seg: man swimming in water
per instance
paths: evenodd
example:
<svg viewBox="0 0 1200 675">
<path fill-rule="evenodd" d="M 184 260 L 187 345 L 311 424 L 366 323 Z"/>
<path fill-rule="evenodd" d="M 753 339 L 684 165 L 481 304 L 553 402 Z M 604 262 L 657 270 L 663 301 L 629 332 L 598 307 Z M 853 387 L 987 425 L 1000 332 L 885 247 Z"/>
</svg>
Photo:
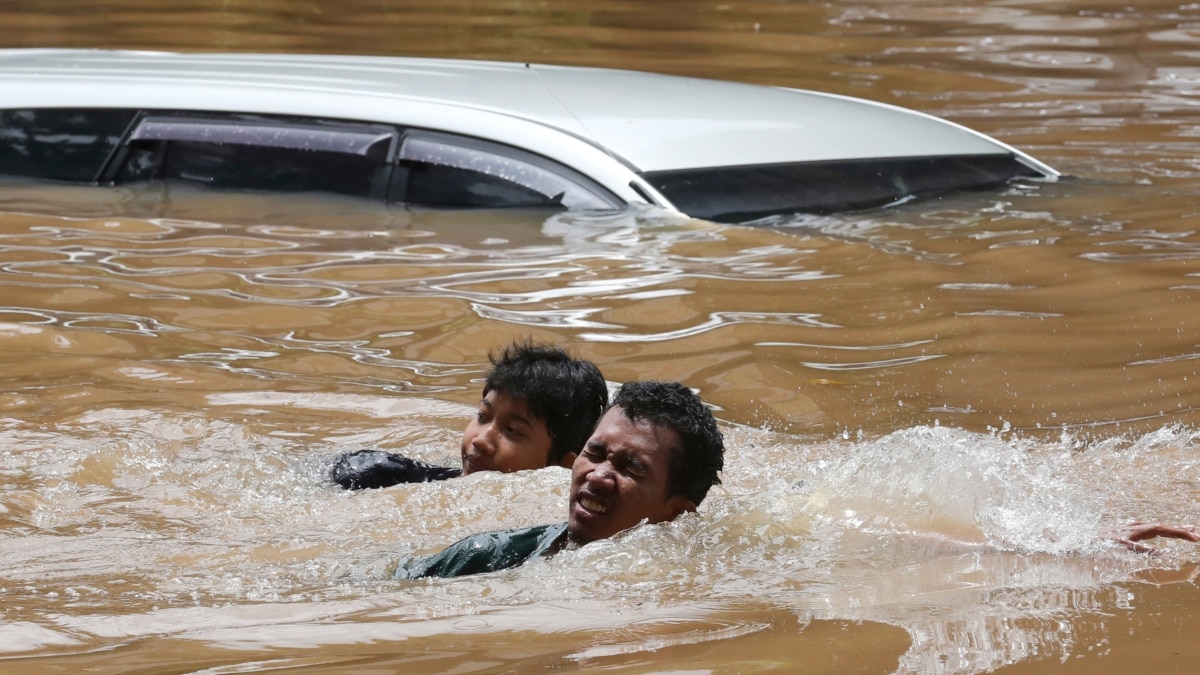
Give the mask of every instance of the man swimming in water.
<svg viewBox="0 0 1200 675">
<path fill-rule="evenodd" d="M 499 356 L 489 353 L 489 359 L 493 366 L 486 379 L 477 412 L 466 427 L 461 444 L 462 468 L 436 466 L 396 454 L 373 450 L 362 450 L 339 456 L 330 472 L 331 479 L 346 489 L 380 488 L 397 484 L 443 480 L 480 471 L 512 472 L 549 466 L 570 467 L 604 410 L 608 399 L 606 383 L 599 369 L 590 361 L 573 358 L 559 347 L 534 343 L 527 340 L 508 345 Z"/>
<path fill-rule="evenodd" d="M 683 384 L 647 381 L 623 384 L 573 464 L 567 522 L 513 530 L 483 533 L 462 540 L 437 554 L 411 561 L 397 569 L 396 578 L 451 577 L 498 571 L 611 536 L 645 522 L 653 524 L 672 520 L 684 513 L 695 511 L 713 485 L 719 484 L 724 452 L 723 438 L 709 409 Z"/>
<path fill-rule="evenodd" d="M 724 457 L 723 438 L 711 414 L 696 395 L 679 383 L 629 382 L 621 387 L 573 465 L 567 522 L 479 534 L 468 537 L 433 555 L 402 563 L 394 575 L 399 579 L 463 576 L 505 570 L 535 560 L 549 557 L 561 550 L 608 538 L 643 523 L 666 523 L 687 512 L 695 511 L 713 485 L 718 485 Z M 1144 540 L 1161 537 L 1200 541 L 1194 529 L 1138 522 L 1114 528 L 1102 535 L 1136 551 L 1153 552 Z"/>
</svg>

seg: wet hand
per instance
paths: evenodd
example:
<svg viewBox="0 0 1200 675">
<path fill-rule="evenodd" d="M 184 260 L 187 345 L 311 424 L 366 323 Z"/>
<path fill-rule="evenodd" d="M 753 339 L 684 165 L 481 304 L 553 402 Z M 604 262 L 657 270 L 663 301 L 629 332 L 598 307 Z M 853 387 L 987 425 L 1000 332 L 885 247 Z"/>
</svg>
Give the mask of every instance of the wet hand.
<svg viewBox="0 0 1200 675">
<path fill-rule="evenodd" d="M 1160 537 L 1178 539 L 1194 542 L 1200 542 L 1200 537 L 1193 526 L 1171 526 L 1158 523 L 1148 523 L 1137 521 L 1125 525 L 1112 527 L 1104 532 L 1105 538 L 1113 540 L 1121 544 L 1131 551 L 1146 553 L 1155 553 L 1156 549 L 1148 544 L 1138 543 L 1145 540 Z"/>
</svg>

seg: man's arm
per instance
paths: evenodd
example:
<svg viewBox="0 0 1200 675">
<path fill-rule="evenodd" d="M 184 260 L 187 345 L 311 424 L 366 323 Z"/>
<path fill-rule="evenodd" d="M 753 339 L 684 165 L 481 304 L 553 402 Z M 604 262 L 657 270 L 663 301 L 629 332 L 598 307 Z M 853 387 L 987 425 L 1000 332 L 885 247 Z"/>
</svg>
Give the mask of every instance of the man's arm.
<svg viewBox="0 0 1200 675">
<path fill-rule="evenodd" d="M 1105 537 L 1120 543 L 1130 550 L 1138 552 L 1153 553 L 1155 548 L 1147 544 L 1138 543 L 1145 540 L 1159 537 L 1180 539 L 1192 542 L 1200 542 L 1200 536 L 1195 531 L 1193 526 L 1170 526 L 1159 523 L 1147 523 L 1138 521 L 1126 525 L 1112 527 L 1105 531 Z"/>
</svg>

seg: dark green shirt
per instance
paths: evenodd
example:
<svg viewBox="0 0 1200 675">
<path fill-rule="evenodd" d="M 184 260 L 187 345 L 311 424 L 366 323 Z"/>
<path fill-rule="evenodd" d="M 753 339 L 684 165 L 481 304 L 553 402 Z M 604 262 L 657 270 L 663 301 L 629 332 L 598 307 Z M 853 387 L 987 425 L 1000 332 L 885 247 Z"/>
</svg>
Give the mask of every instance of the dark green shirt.
<svg viewBox="0 0 1200 675">
<path fill-rule="evenodd" d="M 408 561 L 400 566 L 394 576 L 398 579 L 414 579 L 426 577 L 456 577 L 497 571 L 511 568 L 545 556 L 566 533 L 567 522 L 525 528 L 481 533 L 468 537 L 450 546 L 437 554 Z"/>
</svg>

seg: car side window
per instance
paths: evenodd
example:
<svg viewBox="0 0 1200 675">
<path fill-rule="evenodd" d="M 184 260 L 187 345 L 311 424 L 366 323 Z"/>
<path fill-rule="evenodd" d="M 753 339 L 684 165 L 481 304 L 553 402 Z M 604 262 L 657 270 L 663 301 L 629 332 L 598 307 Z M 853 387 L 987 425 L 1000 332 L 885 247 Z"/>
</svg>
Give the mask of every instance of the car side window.
<svg viewBox="0 0 1200 675">
<path fill-rule="evenodd" d="M 445 208 L 488 208 L 547 207 L 577 209 L 608 209 L 621 207 L 620 200 L 590 179 L 575 171 L 538 155 L 507 146 L 478 139 L 436 132 L 414 130 L 407 133 L 401 147 L 388 195 L 389 200 L 417 206 Z"/>
<path fill-rule="evenodd" d="M 0 175 L 72 182 L 93 182 L 136 114 L 135 110 L 91 109 L 0 110 Z"/>
<path fill-rule="evenodd" d="M 239 117 L 227 118 L 148 116 L 131 133 L 127 149 L 114 176 L 115 183 L 131 183 L 152 180 L 176 180 L 215 188 L 290 192 L 319 191 L 351 196 L 382 197 L 390 170 L 389 158 L 396 134 L 392 127 Z"/>
<path fill-rule="evenodd" d="M 382 124 L 253 114 L 158 111 L 73 109 L 0 111 L 0 175 L 104 184 L 134 184 L 163 180 L 221 189 L 279 192 L 325 192 L 437 208 L 525 208 L 616 209 L 625 205 L 621 199 L 580 172 L 532 152 L 468 136 Z"/>
</svg>

